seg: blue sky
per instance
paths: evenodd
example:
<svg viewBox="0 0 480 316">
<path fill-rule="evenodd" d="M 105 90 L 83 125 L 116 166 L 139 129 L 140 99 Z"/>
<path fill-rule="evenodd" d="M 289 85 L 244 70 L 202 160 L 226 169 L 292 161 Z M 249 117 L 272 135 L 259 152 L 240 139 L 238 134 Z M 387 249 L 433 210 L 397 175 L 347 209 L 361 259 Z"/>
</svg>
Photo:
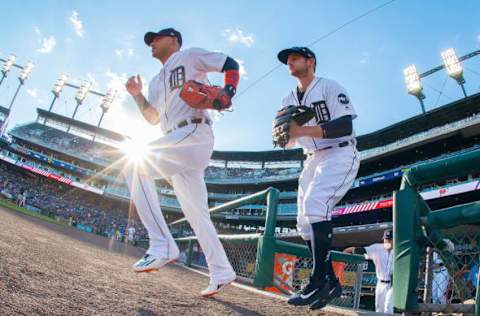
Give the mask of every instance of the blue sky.
<svg viewBox="0 0 480 316">
<path fill-rule="evenodd" d="M 387 0 L 291 1 L 90 1 L 10 1 L 2 2 L 0 57 L 5 58 L 12 53 L 17 54 L 17 63 L 24 64 L 31 59 L 36 65 L 14 105 L 10 126 L 35 120 L 37 107 L 47 109 L 52 98 L 51 89 L 57 77 L 62 73 L 69 74 L 69 82 L 80 84 L 85 78 L 94 81 L 94 90 L 105 92 L 108 86 L 122 87 L 126 77 L 138 73 L 148 81 L 162 66 L 150 56 L 150 52 L 143 42 L 144 32 L 173 26 L 183 33 L 184 47 L 194 46 L 223 52 L 241 61 L 244 72 L 238 90 L 240 95 L 234 99 L 234 112 L 224 114 L 215 125 L 216 150 L 272 150 L 270 132 L 272 119 L 282 99 L 296 84 L 283 65 L 243 94 L 243 90 L 279 64 L 275 55 L 283 48 L 311 43 L 348 21 L 385 2 Z M 420 113 L 420 108 L 416 99 L 406 93 L 402 70 L 412 63 L 422 72 L 441 64 L 440 51 L 453 46 L 460 56 L 480 48 L 479 1 L 398 0 L 342 29 L 311 47 L 317 56 L 317 75 L 336 80 L 346 87 L 359 115 L 354 124 L 358 135 L 365 134 Z M 116 103 L 105 117 L 102 126 L 127 134 L 140 135 L 149 141 L 159 136 L 158 129 L 149 127 L 142 119 L 133 102 L 122 89 Z M 461 90 L 444 70 L 423 80 L 427 111 L 461 97 Z M 480 91 L 480 56 L 464 62 L 467 92 L 471 94 Z M 89 95 L 76 116 L 79 120 L 96 124 L 101 114 L 99 97 Z M 8 106 L 18 83 L 18 71 L 14 69 L 0 87 L 0 104 Z M 53 108 L 59 114 L 71 116 L 75 106 L 74 89 L 66 88 Z M 212 75 L 212 82 L 221 83 L 221 75 Z"/>
</svg>

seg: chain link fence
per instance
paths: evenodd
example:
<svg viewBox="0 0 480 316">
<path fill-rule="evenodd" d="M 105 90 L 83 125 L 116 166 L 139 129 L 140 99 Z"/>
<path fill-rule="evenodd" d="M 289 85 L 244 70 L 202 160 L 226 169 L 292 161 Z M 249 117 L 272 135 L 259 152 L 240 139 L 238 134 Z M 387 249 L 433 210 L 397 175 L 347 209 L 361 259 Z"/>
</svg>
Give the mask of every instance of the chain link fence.
<svg viewBox="0 0 480 316">
<path fill-rule="evenodd" d="M 247 283 L 252 283 L 254 278 L 255 268 L 257 253 L 258 234 L 253 234 L 251 235 L 241 235 L 219 236 L 228 258 L 238 278 Z M 178 262 L 188 266 L 192 266 L 200 268 L 207 268 L 207 263 L 203 252 L 197 240 L 193 237 L 176 239 L 180 250 L 180 255 Z"/>
<path fill-rule="evenodd" d="M 355 309 L 358 309 L 360 301 L 360 294 L 363 271 L 363 263 L 350 263 L 339 261 L 333 261 L 333 265 L 334 271 L 340 282 L 343 290 L 341 297 L 335 299 L 328 304 L 336 306 Z M 313 259 L 310 257 L 301 257 L 296 260 L 294 265 L 292 281 L 293 292 L 300 292 L 308 283 L 311 271 L 313 267 Z"/>
<path fill-rule="evenodd" d="M 429 246 L 426 248 L 425 255 L 421 260 L 421 264 L 419 270 L 418 294 L 423 303 L 429 305 L 431 309 L 435 308 L 438 312 L 453 312 L 450 307 L 451 304 L 475 304 L 475 298 L 478 286 L 480 227 L 472 225 L 464 225 L 449 229 L 440 230 L 435 234 L 427 236 Z"/>
</svg>

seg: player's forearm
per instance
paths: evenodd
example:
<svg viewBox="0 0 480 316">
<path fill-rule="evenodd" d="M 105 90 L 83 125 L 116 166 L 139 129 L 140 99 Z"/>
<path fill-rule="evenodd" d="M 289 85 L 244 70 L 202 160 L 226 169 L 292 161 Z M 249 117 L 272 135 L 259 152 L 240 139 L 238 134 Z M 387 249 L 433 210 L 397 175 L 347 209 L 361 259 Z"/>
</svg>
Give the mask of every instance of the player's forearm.
<svg viewBox="0 0 480 316">
<path fill-rule="evenodd" d="M 159 116 L 158 111 L 151 106 L 141 92 L 138 95 L 133 97 L 139 109 L 144 117 L 150 124 L 154 125 L 158 124 L 159 120 Z"/>
</svg>

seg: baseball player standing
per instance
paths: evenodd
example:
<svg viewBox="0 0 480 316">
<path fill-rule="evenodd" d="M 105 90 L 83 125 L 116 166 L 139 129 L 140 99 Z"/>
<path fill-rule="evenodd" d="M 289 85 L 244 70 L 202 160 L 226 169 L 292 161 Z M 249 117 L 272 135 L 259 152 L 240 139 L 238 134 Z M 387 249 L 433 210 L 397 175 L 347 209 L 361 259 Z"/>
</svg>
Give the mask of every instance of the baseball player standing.
<svg viewBox="0 0 480 316">
<path fill-rule="evenodd" d="M 376 243 L 366 247 L 351 247 L 344 250 L 346 252 L 364 255 L 366 259 L 372 260 L 375 266 L 377 282 L 375 290 L 375 311 L 381 313 L 393 313 L 393 299 L 392 295 L 393 291 L 392 285 L 393 277 L 393 231 L 389 229 L 383 232 L 383 243 Z"/>
<path fill-rule="evenodd" d="M 207 190 L 204 180 L 204 172 L 213 151 L 214 137 L 209 116 L 206 110 L 192 108 L 179 96 L 184 84 L 191 80 L 201 83 L 208 83 L 207 72 L 223 72 L 225 76 L 225 85 L 220 94 L 229 101 L 234 96 L 239 79 L 239 65 L 235 60 L 221 53 L 208 51 L 198 48 L 181 50 L 182 38 L 181 33 L 171 27 L 157 32 L 147 32 L 144 37 L 145 44 L 151 47 L 153 57 L 159 60 L 163 66 L 160 71 L 150 82 L 147 99 L 142 93 L 143 84 L 139 75 L 131 76 L 126 85 L 127 91 L 132 95 L 145 119 L 152 125 L 159 125 L 164 136 L 151 143 L 151 154 L 143 164 L 129 164 L 124 172 L 132 198 L 141 219 L 148 231 L 149 239 L 149 247 L 144 257 L 132 266 L 137 273 L 156 270 L 179 257 L 179 250 L 168 228 L 161 211 L 154 178 L 164 177 L 172 184 L 177 198 L 186 217 L 197 237 L 200 245 L 204 252 L 210 273 L 210 284 L 201 294 L 206 297 L 216 294 L 235 279 L 236 275 L 228 260 L 209 215 Z"/>
<path fill-rule="evenodd" d="M 331 247 L 332 231 L 331 215 L 334 207 L 350 188 L 356 176 L 359 165 L 357 154 L 355 137 L 351 121 L 357 116 L 345 89 L 334 81 L 315 76 L 316 60 L 315 54 L 306 47 L 294 47 L 280 51 L 277 58 L 288 66 L 290 74 L 297 79 L 298 85 L 283 99 L 282 106 L 307 106 L 315 112 L 315 117 L 301 127 L 293 121 L 289 127 L 289 135 L 304 151 L 307 156 L 304 168 L 299 178 L 297 222 L 297 229 L 312 253 L 314 264 L 308 285 L 299 293 L 292 296 L 287 303 L 294 305 L 310 305 L 311 310 L 321 308 L 333 299 L 340 296 L 342 291 L 341 286 L 333 271 L 329 253 Z"/>
</svg>

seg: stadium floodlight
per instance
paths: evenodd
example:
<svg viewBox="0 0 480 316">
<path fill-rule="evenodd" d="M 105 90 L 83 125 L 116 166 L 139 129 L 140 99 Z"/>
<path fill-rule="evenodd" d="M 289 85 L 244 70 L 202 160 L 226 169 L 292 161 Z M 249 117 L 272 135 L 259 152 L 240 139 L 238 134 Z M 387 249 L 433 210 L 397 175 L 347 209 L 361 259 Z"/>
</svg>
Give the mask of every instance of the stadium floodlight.
<svg viewBox="0 0 480 316">
<path fill-rule="evenodd" d="M 18 80 L 19 78 L 19 83 L 9 106 L 9 110 L 11 109 L 16 98 L 19 92 L 22 85 L 24 85 L 25 81 L 33 70 L 34 65 L 30 60 L 22 69 L 19 75 Z"/>
<path fill-rule="evenodd" d="M 467 97 L 464 85 L 465 84 L 465 80 L 463 76 L 463 69 L 459 59 L 456 54 L 455 50 L 453 48 L 449 48 L 442 52 L 441 53 L 442 58 L 446 69 L 449 76 L 457 81 L 457 83 L 461 86 L 464 96 Z"/>
<path fill-rule="evenodd" d="M 104 96 L 103 96 L 101 105 L 100 106 L 102 109 L 102 113 L 97 125 L 97 127 L 100 127 L 102 121 L 105 114 L 109 109 L 114 99 L 116 94 L 116 90 L 112 88 L 111 89 L 110 88 Z M 96 135 L 96 133 L 93 137 L 92 141 L 95 141 Z"/>
<path fill-rule="evenodd" d="M 2 69 L 2 77 L 0 80 L 0 85 L 1 85 L 4 79 L 7 75 L 7 74 L 11 69 L 11 68 L 14 64 L 16 60 L 16 55 L 12 54 L 7 58 L 7 59 Z"/>
<path fill-rule="evenodd" d="M 54 85 L 52 92 L 55 96 L 57 99 L 59 96 L 59 95 L 63 89 L 64 86 L 68 78 L 68 75 L 64 74 L 61 74 Z"/>
<path fill-rule="evenodd" d="M 85 80 L 78 90 L 76 95 L 75 98 L 77 102 L 75 109 L 71 118 L 74 119 L 79 107 L 83 102 L 87 95 L 90 90 L 91 86 L 92 85 L 90 81 L 86 80 Z M 67 129 L 67 133 L 68 133 L 70 129 L 70 124 Z"/>
<path fill-rule="evenodd" d="M 69 75 L 63 74 L 62 73 L 55 83 L 53 88 L 52 91 L 52 92 L 54 96 L 48 110 L 48 112 L 51 112 L 54 104 L 57 98 L 59 98 L 60 94 L 63 89 L 64 85 L 65 85 Z M 47 121 L 47 118 L 45 118 L 43 124 L 45 125 Z"/>
<path fill-rule="evenodd" d="M 415 96 L 419 100 L 422 110 L 423 113 L 425 113 L 425 109 L 423 101 L 424 98 L 425 100 L 425 96 L 423 93 L 423 88 L 421 82 L 420 77 L 415 65 L 411 65 L 404 69 L 404 76 L 407 89 L 408 93 Z"/>
<path fill-rule="evenodd" d="M 87 80 L 85 80 L 83 84 L 80 87 L 75 97 L 75 100 L 76 98 L 78 104 L 80 104 L 83 102 L 87 95 L 90 90 L 91 86 L 91 82 Z"/>
<path fill-rule="evenodd" d="M 101 105 L 99 106 L 103 109 L 102 110 L 104 113 L 108 111 L 114 99 L 116 92 L 117 91 L 113 89 L 109 89 L 105 95 L 103 96 Z"/>
<path fill-rule="evenodd" d="M 19 77 L 20 82 L 23 84 L 28 77 L 31 73 L 34 67 L 34 66 L 33 62 L 29 61 L 23 68 L 20 73 L 18 79 Z"/>
</svg>

